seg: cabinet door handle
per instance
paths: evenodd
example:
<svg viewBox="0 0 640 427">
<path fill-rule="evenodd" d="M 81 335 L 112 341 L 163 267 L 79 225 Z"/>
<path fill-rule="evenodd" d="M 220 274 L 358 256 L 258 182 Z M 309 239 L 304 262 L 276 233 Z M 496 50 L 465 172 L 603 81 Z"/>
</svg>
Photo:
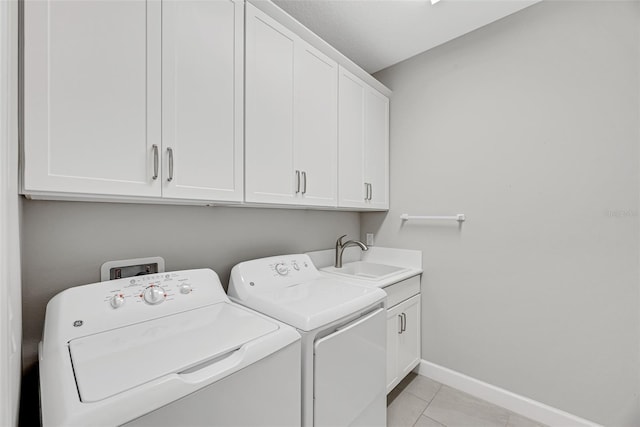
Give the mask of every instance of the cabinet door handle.
<svg viewBox="0 0 640 427">
<path fill-rule="evenodd" d="M 167 181 L 170 182 L 173 180 L 174 166 L 174 160 L 173 149 L 169 147 L 167 148 L 168 156 L 168 176 Z"/>
<path fill-rule="evenodd" d="M 156 180 L 158 178 L 159 170 L 159 157 L 158 146 L 155 144 L 152 145 L 153 153 L 153 161 L 154 173 L 152 177 L 153 180 Z"/>
<path fill-rule="evenodd" d="M 299 170 L 295 170 L 296 178 L 296 190 L 295 192 L 296 194 L 300 192 L 300 172 Z"/>
<path fill-rule="evenodd" d="M 401 315 L 402 320 L 401 324 L 401 328 L 402 332 L 406 331 L 406 313 L 403 312 Z"/>
<path fill-rule="evenodd" d="M 373 184 L 369 183 L 369 199 L 367 200 L 371 201 L 372 199 L 373 194 L 372 189 L 372 185 Z"/>
<path fill-rule="evenodd" d="M 304 182 L 303 185 L 302 195 L 306 194 L 307 190 L 307 176 L 306 171 L 302 171 L 302 177 Z"/>
<path fill-rule="evenodd" d="M 402 327 L 403 322 L 402 319 L 402 315 L 400 314 L 399 313 L 398 317 L 400 321 L 400 328 L 398 332 L 398 334 L 402 334 L 403 330 L 403 325 Z"/>
<path fill-rule="evenodd" d="M 365 201 L 368 200 L 369 188 L 369 184 L 365 182 L 364 184 L 365 186 L 365 197 L 364 199 Z"/>
</svg>

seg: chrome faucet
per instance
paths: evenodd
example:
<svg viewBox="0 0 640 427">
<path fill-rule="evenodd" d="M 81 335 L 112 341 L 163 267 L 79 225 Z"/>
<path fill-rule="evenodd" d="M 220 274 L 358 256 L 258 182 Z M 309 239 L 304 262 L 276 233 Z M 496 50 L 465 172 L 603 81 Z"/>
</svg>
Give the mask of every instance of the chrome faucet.
<svg viewBox="0 0 640 427">
<path fill-rule="evenodd" d="M 335 268 L 342 268 L 342 257 L 344 249 L 350 246 L 358 246 L 364 251 L 368 251 L 368 246 L 361 242 L 360 241 L 350 240 L 342 244 L 342 239 L 348 235 L 343 235 L 337 239 L 335 249 Z"/>
</svg>

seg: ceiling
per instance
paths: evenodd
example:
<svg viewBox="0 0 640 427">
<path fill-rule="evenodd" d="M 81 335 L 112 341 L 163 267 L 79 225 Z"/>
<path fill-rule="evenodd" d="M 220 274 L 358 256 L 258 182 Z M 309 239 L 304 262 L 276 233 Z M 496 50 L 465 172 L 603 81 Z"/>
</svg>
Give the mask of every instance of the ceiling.
<svg viewBox="0 0 640 427">
<path fill-rule="evenodd" d="M 390 66 L 534 4 L 541 0 L 442 0 L 432 6 L 430 0 L 274 0 L 275 3 L 311 30 L 368 72 L 373 73 Z"/>
</svg>

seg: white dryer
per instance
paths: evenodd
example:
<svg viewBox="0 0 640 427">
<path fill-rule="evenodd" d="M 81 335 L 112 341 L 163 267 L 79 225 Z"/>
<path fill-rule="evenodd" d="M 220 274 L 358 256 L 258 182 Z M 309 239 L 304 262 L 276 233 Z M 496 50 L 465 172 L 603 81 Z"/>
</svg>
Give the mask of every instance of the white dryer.
<svg viewBox="0 0 640 427">
<path fill-rule="evenodd" d="M 385 292 L 378 288 L 343 282 L 320 274 L 307 255 L 297 254 L 252 260 L 236 265 L 232 270 L 228 292 L 231 299 L 295 327 L 302 335 L 302 426 L 386 426 L 386 316 L 384 308 Z"/>
<path fill-rule="evenodd" d="M 164 273 L 110 281 L 71 288 L 55 296 L 47 306 L 43 340 L 40 344 L 40 378 L 42 421 L 44 426 L 114 426 L 118 425 L 151 426 L 225 425 L 230 426 L 299 425 L 301 412 L 300 367 L 301 346 L 300 335 L 291 327 L 229 301 L 215 272 L 208 268 Z"/>
</svg>

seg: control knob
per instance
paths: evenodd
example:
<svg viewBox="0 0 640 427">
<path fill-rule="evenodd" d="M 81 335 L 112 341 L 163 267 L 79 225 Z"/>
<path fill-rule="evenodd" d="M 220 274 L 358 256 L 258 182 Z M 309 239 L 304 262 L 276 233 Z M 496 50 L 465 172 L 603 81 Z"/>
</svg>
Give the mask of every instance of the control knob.
<svg viewBox="0 0 640 427">
<path fill-rule="evenodd" d="M 287 266 L 283 263 L 278 263 L 277 265 L 276 263 L 275 269 L 278 274 L 283 276 L 288 274 L 289 270 Z"/>
<path fill-rule="evenodd" d="M 180 286 L 180 292 L 183 294 L 189 294 L 192 290 L 192 289 L 191 285 L 187 284 L 183 284 L 181 285 Z"/>
<path fill-rule="evenodd" d="M 112 308 L 116 309 L 120 307 L 125 304 L 125 299 L 123 294 L 117 294 L 110 298 L 110 304 Z"/>
<path fill-rule="evenodd" d="M 155 305 L 163 302 L 166 296 L 165 290 L 161 287 L 156 285 L 151 285 L 145 289 L 144 294 L 144 299 L 147 304 Z"/>
</svg>

